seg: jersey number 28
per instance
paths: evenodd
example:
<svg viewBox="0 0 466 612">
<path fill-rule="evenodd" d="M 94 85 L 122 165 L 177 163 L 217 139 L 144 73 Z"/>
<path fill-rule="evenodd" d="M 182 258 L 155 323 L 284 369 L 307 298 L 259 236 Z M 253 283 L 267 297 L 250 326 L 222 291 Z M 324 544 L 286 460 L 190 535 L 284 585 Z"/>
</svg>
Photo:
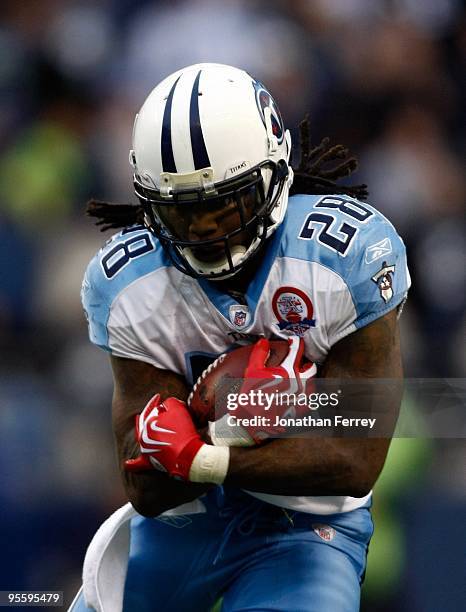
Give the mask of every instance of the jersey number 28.
<svg viewBox="0 0 466 612">
<path fill-rule="evenodd" d="M 358 227 L 345 221 L 342 222 L 339 227 L 335 227 L 337 223 L 337 217 L 331 213 L 323 213 L 314 211 L 308 215 L 301 229 L 299 238 L 309 240 L 315 237 L 321 244 L 343 256 L 347 254 L 354 237 L 358 231 Z M 323 198 L 314 206 L 317 208 L 338 210 L 359 223 L 365 223 L 374 213 L 358 202 L 351 200 L 332 196 Z M 318 230 L 313 226 L 318 225 Z"/>
</svg>

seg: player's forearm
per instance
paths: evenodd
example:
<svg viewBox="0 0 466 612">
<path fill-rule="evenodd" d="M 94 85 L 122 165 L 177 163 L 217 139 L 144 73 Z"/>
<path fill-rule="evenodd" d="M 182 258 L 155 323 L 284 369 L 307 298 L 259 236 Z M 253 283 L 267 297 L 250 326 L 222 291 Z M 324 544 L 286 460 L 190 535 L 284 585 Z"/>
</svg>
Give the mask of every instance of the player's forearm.
<svg viewBox="0 0 466 612">
<path fill-rule="evenodd" d="M 125 478 L 125 488 L 129 500 L 138 512 L 144 516 L 153 517 L 157 516 L 170 509 L 197 499 L 209 489 L 210 485 L 205 485 L 190 483 L 184 483 L 169 478 L 169 476 L 161 472 L 154 471 L 142 474 L 134 475 Z"/>
<path fill-rule="evenodd" d="M 128 499 L 139 513 L 145 516 L 156 516 L 167 510 L 198 498 L 211 486 L 180 482 L 172 479 L 165 473 L 154 470 L 142 472 L 129 472 L 123 468 L 125 460 L 137 457 L 140 450 L 135 434 L 135 415 L 139 414 L 149 399 L 157 392 L 166 397 L 171 395 L 182 398 L 187 397 L 188 389 L 180 376 L 168 371 L 159 370 L 146 363 L 112 356 L 111 361 L 115 384 L 112 406 L 112 421 L 118 455 L 119 466 L 122 480 Z"/>
<path fill-rule="evenodd" d="M 313 439 L 285 439 L 275 440 L 260 447 L 244 448 L 231 448 L 230 461 L 226 483 L 259 492 L 284 495 L 348 495 L 361 498 L 370 491 L 383 464 L 383 457 L 389 442 L 385 440 L 347 440 L 315 438 Z"/>
</svg>

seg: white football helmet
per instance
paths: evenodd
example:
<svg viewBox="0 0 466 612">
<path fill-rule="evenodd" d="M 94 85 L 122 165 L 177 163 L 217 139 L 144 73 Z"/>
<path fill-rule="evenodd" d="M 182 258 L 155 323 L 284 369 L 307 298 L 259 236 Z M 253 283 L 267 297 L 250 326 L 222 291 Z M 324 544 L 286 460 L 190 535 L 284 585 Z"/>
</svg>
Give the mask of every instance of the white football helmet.
<svg viewBox="0 0 466 612">
<path fill-rule="evenodd" d="M 227 65 L 205 63 L 186 67 L 167 77 L 148 96 L 135 120 L 130 162 L 134 170 L 135 193 L 144 207 L 146 224 L 159 239 L 178 269 L 191 276 L 218 279 L 226 278 L 238 272 L 284 219 L 293 173 L 289 163 L 291 148 L 290 134 L 284 127 L 278 107 L 265 87 L 244 71 Z M 193 235 L 189 228 L 193 214 L 201 215 L 235 205 L 237 212 L 238 226 L 222 235 Z"/>
</svg>

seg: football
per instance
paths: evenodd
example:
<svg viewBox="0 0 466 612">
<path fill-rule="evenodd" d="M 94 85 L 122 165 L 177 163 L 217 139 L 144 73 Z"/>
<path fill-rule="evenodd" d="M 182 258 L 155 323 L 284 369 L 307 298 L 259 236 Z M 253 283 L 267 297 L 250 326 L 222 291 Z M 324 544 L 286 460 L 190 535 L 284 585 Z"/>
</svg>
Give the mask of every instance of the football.
<svg viewBox="0 0 466 612">
<path fill-rule="evenodd" d="M 239 393 L 242 378 L 254 345 L 250 344 L 222 354 L 203 372 L 196 382 L 191 393 L 188 398 L 187 403 L 191 413 L 198 427 L 205 427 L 209 421 L 214 421 L 221 417 L 226 411 L 226 398 L 229 393 Z M 267 362 L 267 366 L 278 366 L 288 354 L 289 345 L 287 340 L 270 341 L 270 352 Z"/>
</svg>

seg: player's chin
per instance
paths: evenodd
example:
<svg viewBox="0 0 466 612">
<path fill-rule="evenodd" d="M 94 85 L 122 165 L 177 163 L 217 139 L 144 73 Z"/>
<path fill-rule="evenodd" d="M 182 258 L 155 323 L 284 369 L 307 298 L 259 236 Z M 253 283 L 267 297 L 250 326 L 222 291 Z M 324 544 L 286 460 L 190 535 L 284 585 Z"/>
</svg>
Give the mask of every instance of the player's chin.
<svg viewBox="0 0 466 612">
<path fill-rule="evenodd" d="M 202 247 L 192 248 L 192 253 L 194 257 L 198 260 L 202 262 L 209 263 L 213 263 L 221 261 L 225 259 L 225 250 L 223 246 Z"/>
</svg>

